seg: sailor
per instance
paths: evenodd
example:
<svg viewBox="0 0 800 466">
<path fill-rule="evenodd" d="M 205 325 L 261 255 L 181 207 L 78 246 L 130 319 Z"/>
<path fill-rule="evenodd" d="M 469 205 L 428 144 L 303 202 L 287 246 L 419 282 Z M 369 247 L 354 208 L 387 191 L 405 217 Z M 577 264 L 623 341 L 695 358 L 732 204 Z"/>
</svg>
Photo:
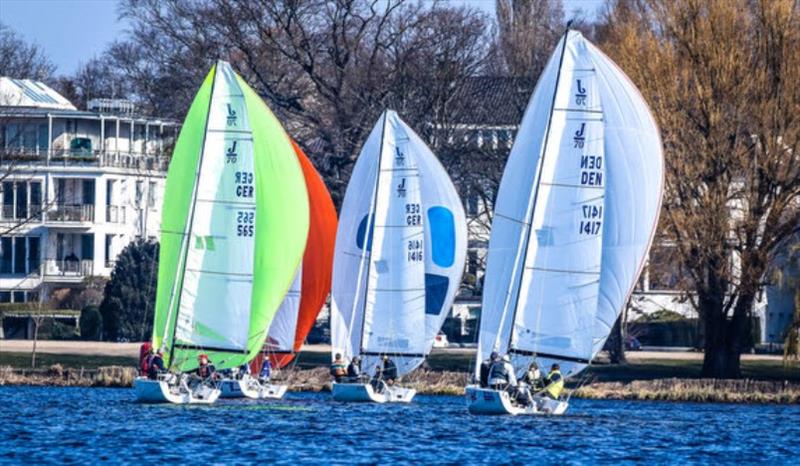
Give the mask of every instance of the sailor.
<svg viewBox="0 0 800 466">
<path fill-rule="evenodd" d="M 357 382 L 360 377 L 361 373 L 360 366 L 360 359 L 358 356 L 354 356 L 347 368 L 347 382 Z"/>
<path fill-rule="evenodd" d="M 382 378 L 389 386 L 393 385 L 398 377 L 398 370 L 396 365 L 393 360 L 390 359 L 388 355 L 383 355 L 383 365 L 380 371 Z"/>
<path fill-rule="evenodd" d="M 561 373 L 559 364 L 556 363 L 552 365 L 550 372 L 544 380 L 545 384 L 544 392 L 549 398 L 558 399 L 564 387 L 564 381 Z"/>
<path fill-rule="evenodd" d="M 481 365 L 479 375 L 479 382 L 482 389 L 488 387 L 488 380 L 489 374 L 492 364 L 498 360 L 499 356 L 497 352 L 493 351 L 488 359 L 484 360 Z"/>
<path fill-rule="evenodd" d="M 148 342 L 144 342 L 140 347 L 139 368 L 141 376 L 148 376 L 148 363 L 153 353 L 152 345 Z"/>
<path fill-rule="evenodd" d="M 244 363 L 239 367 L 237 375 L 237 379 L 243 379 L 245 376 L 250 374 L 250 370 L 249 365 L 248 363 Z"/>
<path fill-rule="evenodd" d="M 534 390 L 538 390 L 542 388 L 541 372 L 536 361 L 530 362 L 530 365 L 523 378 L 523 381 L 530 387 Z"/>
<path fill-rule="evenodd" d="M 347 373 L 346 366 L 341 354 L 342 353 L 336 353 L 335 358 L 333 362 L 330 367 L 330 373 L 334 378 L 335 382 L 340 383 Z"/>
<path fill-rule="evenodd" d="M 206 354 L 200 354 L 198 357 L 199 365 L 195 372 L 197 376 L 204 380 L 209 379 L 215 377 L 216 373 L 215 367 Z"/>
<path fill-rule="evenodd" d="M 150 358 L 148 362 L 147 377 L 152 380 L 157 380 L 160 373 L 165 371 L 164 367 L 163 358 L 163 353 L 159 350 Z"/>
<path fill-rule="evenodd" d="M 263 384 L 269 384 L 271 376 L 271 363 L 269 358 L 265 358 L 259 375 L 259 381 Z"/>
<path fill-rule="evenodd" d="M 501 359 L 494 362 L 491 366 L 488 378 L 488 383 L 491 388 L 495 390 L 515 390 L 517 385 L 517 381 L 513 366 L 511 365 L 510 358 L 506 353 Z"/>
</svg>

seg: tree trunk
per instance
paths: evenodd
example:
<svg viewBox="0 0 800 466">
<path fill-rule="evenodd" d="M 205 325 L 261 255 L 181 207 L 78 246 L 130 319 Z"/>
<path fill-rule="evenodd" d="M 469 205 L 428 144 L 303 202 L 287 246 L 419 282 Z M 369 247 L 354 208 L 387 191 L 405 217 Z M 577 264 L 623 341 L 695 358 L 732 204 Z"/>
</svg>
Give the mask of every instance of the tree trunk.
<svg viewBox="0 0 800 466">
<path fill-rule="evenodd" d="M 41 323 L 37 317 L 32 318 L 34 324 L 34 328 L 33 343 L 31 359 L 31 368 L 36 368 L 36 352 L 37 348 L 38 332 L 40 324 Z"/>
<path fill-rule="evenodd" d="M 627 363 L 625 352 L 625 339 L 623 329 L 624 325 L 623 323 L 625 312 L 624 312 L 616 321 L 609 337 L 609 356 L 611 364 L 623 364 Z"/>
<path fill-rule="evenodd" d="M 744 294 L 739 296 L 735 305 L 733 318 L 729 319 L 723 314 L 721 305 L 719 310 L 706 309 L 703 320 L 705 333 L 704 358 L 702 372 L 702 377 L 726 379 L 741 378 L 740 355 L 749 347 L 751 327 L 751 311 L 755 296 L 750 294 Z"/>
</svg>

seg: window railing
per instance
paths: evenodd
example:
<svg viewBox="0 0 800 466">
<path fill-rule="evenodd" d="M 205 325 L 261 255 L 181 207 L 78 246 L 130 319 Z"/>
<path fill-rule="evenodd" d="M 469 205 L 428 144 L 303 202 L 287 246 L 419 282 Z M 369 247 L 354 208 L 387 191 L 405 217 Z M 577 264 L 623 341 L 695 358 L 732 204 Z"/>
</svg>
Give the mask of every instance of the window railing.
<svg viewBox="0 0 800 466">
<path fill-rule="evenodd" d="M 65 204 L 63 205 L 56 205 L 48 212 L 47 219 L 51 222 L 90 222 L 94 221 L 94 205 L 90 204 Z"/>
<path fill-rule="evenodd" d="M 126 210 L 125 206 L 106 205 L 106 222 L 111 223 L 126 223 Z"/>
<path fill-rule="evenodd" d="M 168 152 L 151 154 L 127 152 L 93 150 L 77 151 L 69 149 L 50 149 L 49 165 L 74 166 L 90 166 L 123 168 L 153 171 L 166 171 L 170 158 Z M 0 149 L 0 163 L 27 163 L 44 164 L 48 163 L 47 151 L 40 151 L 21 149 Z"/>
<path fill-rule="evenodd" d="M 80 259 L 76 257 L 68 257 L 61 259 L 44 259 L 44 276 L 67 277 L 83 277 L 92 275 L 93 267 L 93 259 Z"/>
</svg>

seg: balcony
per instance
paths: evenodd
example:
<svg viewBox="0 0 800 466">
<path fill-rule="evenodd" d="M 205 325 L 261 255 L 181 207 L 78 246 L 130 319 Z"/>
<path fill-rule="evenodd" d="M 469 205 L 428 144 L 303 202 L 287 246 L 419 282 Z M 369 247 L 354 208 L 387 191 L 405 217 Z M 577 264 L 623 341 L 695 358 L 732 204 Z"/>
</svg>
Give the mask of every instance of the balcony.
<svg viewBox="0 0 800 466">
<path fill-rule="evenodd" d="M 79 259 L 75 257 L 64 259 L 45 259 L 43 262 L 43 273 L 45 281 L 80 281 L 84 278 L 92 275 L 93 269 L 93 259 Z"/>
<path fill-rule="evenodd" d="M 125 206 L 106 205 L 106 223 L 117 223 L 122 224 L 126 223 L 126 210 Z"/>
<path fill-rule="evenodd" d="M 90 204 L 66 204 L 64 205 L 55 205 L 52 209 L 47 212 L 47 223 L 79 223 L 94 222 L 94 205 Z"/>
<path fill-rule="evenodd" d="M 20 165 L 31 164 L 39 164 L 52 166 L 75 167 L 104 167 L 130 169 L 140 171 L 166 171 L 168 167 L 170 158 L 167 153 L 149 154 L 93 150 L 76 151 L 69 149 L 51 149 L 49 162 L 45 151 L 28 151 L 24 150 L 0 149 L 0 164 L 8 163 Z"/>
</svg>

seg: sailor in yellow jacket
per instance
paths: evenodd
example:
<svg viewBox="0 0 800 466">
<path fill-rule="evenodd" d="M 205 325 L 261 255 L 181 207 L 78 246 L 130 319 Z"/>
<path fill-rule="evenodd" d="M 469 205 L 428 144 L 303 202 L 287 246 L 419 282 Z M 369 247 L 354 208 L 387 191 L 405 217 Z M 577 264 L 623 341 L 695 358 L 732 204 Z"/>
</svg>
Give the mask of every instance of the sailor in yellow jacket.
<svg viewBox="0 0 800 466">
<path fill-rule="evenodd" d="M 558 399 L 564 388 L 564 381 L 558 364 L 553 364 L 549 373 L 544 379 L 545 385 L 544 392 L 546 396 L 554 399 Z"/>
</svg>

